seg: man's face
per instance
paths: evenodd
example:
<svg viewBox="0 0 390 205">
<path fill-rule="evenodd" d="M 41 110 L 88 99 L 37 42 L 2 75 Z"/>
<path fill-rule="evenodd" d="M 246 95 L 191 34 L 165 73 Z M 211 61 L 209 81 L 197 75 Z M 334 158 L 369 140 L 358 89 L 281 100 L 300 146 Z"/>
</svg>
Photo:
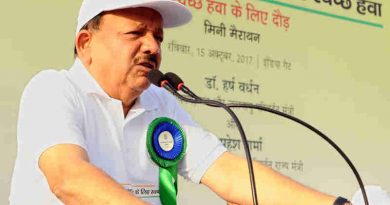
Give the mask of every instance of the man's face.
<svg viewBox="0 0 390 205">
<path fill-rule="evenodd" d="M 129 9 L 119 10 L 106 13 L 102 17 L 98 31 L 93 31 L 90 46 L 91 63 L 89 69 L 92 75 L 100 85 L 111 97 L 123 100 L 131 92 L 140 93 L 151 85 L 147 79 L 147 75 L 150 70 L 159 68 L 161 60 L 161 54 L 160 45 L 163 39 L 163 21 L 161 15 L 154 10 L 147 8 L 131 8 Z"/>
</svg>

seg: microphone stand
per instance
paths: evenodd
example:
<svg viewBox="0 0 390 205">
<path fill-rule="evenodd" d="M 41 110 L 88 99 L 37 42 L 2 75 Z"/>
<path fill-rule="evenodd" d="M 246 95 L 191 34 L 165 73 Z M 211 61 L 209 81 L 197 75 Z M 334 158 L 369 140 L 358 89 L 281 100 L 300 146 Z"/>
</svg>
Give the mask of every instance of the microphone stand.
<svg viewBox="0 0 390 205">
<path fill-rule="evenodd" d="M 288 119 L 298 123 L 312 131 L 321 137 L 337 151 L 347 163 L 351 169 L 355 176 L 358 182 L 359 186 L 362 191 L 363 198 L 365 203 L 365 205 L 369 205 L 368 199 L 364 186 L 363 182 L 357 170 L 350 159 L 348 157 L 337 144 L 330 139 L 330 138 L 320 131 L 314 127 L 304 121 L 300 119 L 282 112 L 262 106 L 258 105 L 246 104 L 225 104 L 230 108 L 247 108 L 260 110 L 264 111 L 281 116 Z M 202 99 L 199 97 L 195 94 L 187 87 L 183 84 L 180 90 L 192 97 L 196 99 Z M 206 104 L 210 106 L 216 106 L 211 104 Z"/>
</svg>

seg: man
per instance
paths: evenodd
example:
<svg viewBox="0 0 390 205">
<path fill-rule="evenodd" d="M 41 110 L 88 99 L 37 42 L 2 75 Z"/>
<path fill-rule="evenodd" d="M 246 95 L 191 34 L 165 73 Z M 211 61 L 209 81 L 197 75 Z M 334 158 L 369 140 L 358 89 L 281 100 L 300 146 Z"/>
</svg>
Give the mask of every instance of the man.
<svg viewBox="0 0 390 205">
<path fill-rule="evenodd" d="M 69 71 L 44 71 L 36 75 L 27 86 L 22 97 L 18 125 L 18 154 L 15 166 L 10 198 L 10 204 L 86 204 L 90 205 L 115 204 L 160 204 L 159 195 L 144 195 L 130 190 L 141 189 L 159 190 L 159 167 L 150 160 L 146 146 L 146 135 L 148 127 L 153 120 L 159 117 L 168 117 L 178 122 L 186 134 L 188 143 L 185 156 L 179 165 L 179 174 L 196 183 L 202 183 L 228 202 L 235 204 L 252 204 L 248 172 L 245 160 L 226 151 L 217 138 L 197 125 L 185 111 L 181 109 L 174 98 L 163 90 L 150 85 L 147 75 L 150 70 L 159 68 L 161 60 L 161 44 L 164 37 L 163 28 L 181 25 L 191 20 L 191 14 L 184 6 L 172 0 L 84 0 L 80 10 L 75 43 L 76 55 L 75 63 Z M 261 204 L 303 204 L 331 205 L 335 201 L 335 197 L 320 193 L 295 182 L 258 163 L 254 164 L 258 193 Z"/>
</svg>

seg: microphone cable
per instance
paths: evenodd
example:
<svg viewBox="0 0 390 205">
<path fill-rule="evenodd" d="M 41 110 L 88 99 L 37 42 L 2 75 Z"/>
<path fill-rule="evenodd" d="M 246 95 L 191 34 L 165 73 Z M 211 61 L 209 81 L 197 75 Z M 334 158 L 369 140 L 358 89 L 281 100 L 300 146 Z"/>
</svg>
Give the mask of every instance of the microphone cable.
<svg viewBox="0 0 390 205">
<path fill-rule="evenodd" d="M 362 191 L 362 194 L 364 199 L 365 205 L 369 205 L 368 198 L 364 186 L 363 182 L 357 170 L 352 162 L 339 146 L 323 133 L 308 123 L 300 119 L 282 112 L 269 108 L 260 105 L 231 103 L 232 104 L 224 104 L 230 108 L 247 108 L 260 110 L 268 112 L 286 118 L 295 122 L 307 128 L 312 131 L 318 135 L 334 148 L 342 157 L 346 161 L 348 165 L 351 169 L 355 176 L 358 182 L 359 186 Z M 195 99 L 202 99 L 192 92 L 176 74 L 169 72 L 165 74 L 167 80 L 178 90 L 182 91 Z M 216 106 L 211 104 L 206 104 L 210 106 Z"/>
<path fill-rule="evenodd" d="M 165 76 L 160 71 L 156 70 L 151 70 L 148 74 L 148 78 L 150 82 L 159 87 L 163 87 L 175 96 L 180 99 L 186 102 L 197 104 L 203 104 L 210 105 L 214 107 L 220 107 L 226 110 L 232 118 L 237 126 L 242 140 L 247 161 L 250 179 L 251 189 L 252 195 L 253 205 L 258 205 L 258 200 L 253 168 L 252 158 L 250 153 L 249 146 L 247 140 L 246 135 L 240 121 L 234 112 L 225 104 L 221 102 L 212 100 L 206 100 L 199 97 L 193 99 L 180 95 Z M 195 94 L 192 95 L 196 96 Z"/>
<path fill-rule="evenodd" d="M 311 125 L 300 119 L 282 112 L 262 106 L 258 105 L 248 104 L 226 104 L 231 108 L 247 108 L 260 110 L 268 112 L 288 119 L 298 123 L 299 124 L 307 128 L 312 131 L 318 135 L 334 148 L 342 157 L 347 163 L 349 167 L 350 167 L 356 178 L 358 182 L 359 186 L 362 191 L 362 193 L 365 203 L 365 205 L 369 205 L 367 195 L 364 186 L 363 182 L 357 170 L 352 162 L 340 147 L 334 142 L 326 135 Z"/>
</svg>

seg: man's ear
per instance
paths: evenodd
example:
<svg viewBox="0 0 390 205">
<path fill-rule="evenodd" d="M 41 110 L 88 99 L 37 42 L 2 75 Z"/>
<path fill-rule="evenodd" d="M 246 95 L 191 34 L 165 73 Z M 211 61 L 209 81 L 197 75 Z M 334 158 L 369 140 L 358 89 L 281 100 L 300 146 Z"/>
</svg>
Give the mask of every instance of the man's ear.
<svg viewBox="0 0 390 205">
<path fill-rule="evenodd" d="M 85 65 L 89 65 L 90 64 L 92 59 L 91 55 L 91 51 L 90 46 L 92 38 L 92 34 L 90 31 L 82 29 L 77 35 L 75 41 L 75 45 L 77 52 L 77 54 L 80 59 Z"/>
</svg>

